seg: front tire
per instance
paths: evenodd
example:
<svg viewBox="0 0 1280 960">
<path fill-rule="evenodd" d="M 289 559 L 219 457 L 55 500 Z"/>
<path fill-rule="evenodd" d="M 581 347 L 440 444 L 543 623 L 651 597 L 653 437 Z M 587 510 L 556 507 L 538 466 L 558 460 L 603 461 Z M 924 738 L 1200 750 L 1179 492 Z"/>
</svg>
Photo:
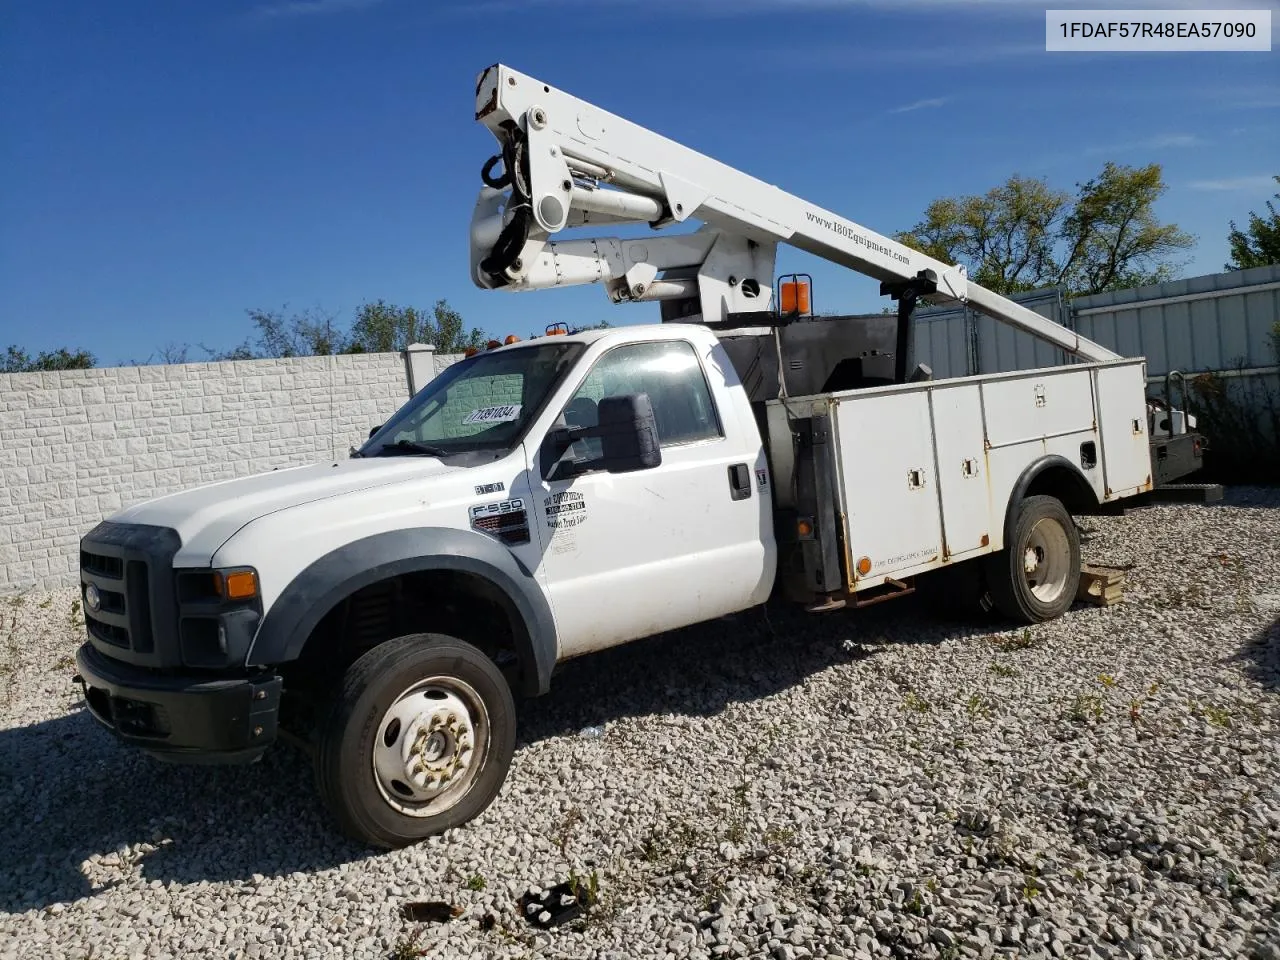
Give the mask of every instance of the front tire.
<svg viewBox="0 0 1280 960">
<path fill-rule="evenodd" d="M 995 606 L 1006 617 L 1025 624 L 1035 624 L 1057 618 L 1067 611 L 1075 601 L 1080 577 L 1081 551 L 1078 529 L 1062 502 L 1051 496 L 1031 496 L 1019 503 L 1011 537 L 1005 549 L 988 557 L 987 580 Z"/>
<path fill-rule="evenodd" d="M 319 725 L 315 756 L 316 781 L 322 800 L 348 837 L 389 850 L 407 846 L 471 820 L 493 803 L 505 780 L 515 746 L 515 705 L 510 687 L 496 665 L 475 646 L 442 634 L 413 634 L 386 642 L 365 653 L 346 670 L 337 692 Z"/>
</svg>

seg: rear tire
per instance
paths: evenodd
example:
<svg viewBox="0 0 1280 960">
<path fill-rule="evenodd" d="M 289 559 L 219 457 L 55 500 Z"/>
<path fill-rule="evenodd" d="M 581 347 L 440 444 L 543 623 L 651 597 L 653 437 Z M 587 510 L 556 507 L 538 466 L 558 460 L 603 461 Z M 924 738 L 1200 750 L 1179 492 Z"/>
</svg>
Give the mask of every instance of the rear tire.
<svg viewBox="0 0 1280 960">
<path fill-rule="evenodd" d="M 1079 532 L 1071 516 L 1061 501 L 1049 496 L 1032 496 L 1021 501 L 1015 508 L 1017 512 L 1010 539 L 1004 550 L 988 556 L 986 577 L 995 606 L 1006 617 L 1025 624 L 1041 623 L 1059 617 L 1069 609 L 1075 601 L 1080 577 L 1081 555 Z"/>
<path fill-rule="evenodd" d="M 514 699 L 510 687 L 497 666 L 475 646 L 442 634 L 413 634 L 386 642 L 365 653 L 348 668 L 334 697 L 320 720 L 315 753 L 316 782 L 323 802 L 348 836 L 367 844 L 390 849 L 407 846 L 471 820 L 492 804 L 504 783 L 514 750 L 516 728 Z"/>
</svg>

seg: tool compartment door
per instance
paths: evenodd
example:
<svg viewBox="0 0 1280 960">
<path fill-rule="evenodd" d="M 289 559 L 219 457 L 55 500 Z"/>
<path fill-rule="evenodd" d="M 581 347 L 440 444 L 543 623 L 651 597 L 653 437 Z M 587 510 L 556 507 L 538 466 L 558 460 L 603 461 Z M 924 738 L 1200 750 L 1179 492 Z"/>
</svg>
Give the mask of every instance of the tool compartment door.
<svg viewBox="0 0 1280 960">
<path fill-rule="evenodd" d="M 941 526 L 928 393 L 920 392 L 840 398 L 833 403 L 848 562 L 847 576 L 854 577 L 859 560 L 864 557 L 871 559 L 870 573 L 857 577 L 856 587 L 860 589 L 883 584 L 886 577 L 898 578 L 938 564 L 941 552 Z"/>
<path fill-rule="evenodd" d="M 1151 489 L 1152 475 L 1150 439 L 1147 423 L 1145 364 L 1135 363 L 1100 368 L 1095 371 L 1100 427 L 1102 456 L 1106 486 L 1105 495 L 1108 499 L 1131 495 Z"/>
<path fill-rule="evenodd" d="M 991 523 L 990 478 L 985 448 L 985 435 L 980 385 L 971 383 L 931 389 L 933 429 L 937 452 L 937 467 L 941 494 L 944 548 L 949 559 L 985 549 L 990 543 Z"/>
</svg>

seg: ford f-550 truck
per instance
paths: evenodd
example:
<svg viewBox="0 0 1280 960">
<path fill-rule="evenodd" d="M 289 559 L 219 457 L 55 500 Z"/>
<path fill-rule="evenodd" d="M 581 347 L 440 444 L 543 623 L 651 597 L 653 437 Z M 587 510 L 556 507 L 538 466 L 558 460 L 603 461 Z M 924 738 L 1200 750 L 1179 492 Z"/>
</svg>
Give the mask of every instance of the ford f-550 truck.
<svg viewBox="0 0 1280 960">
<path fill-rule="evenodd" d="M 82 537 L 80 567 L 88 636 L 76 659 L 89 710 L 123 741 L 163 758 L 207 763 L 255 760 L 289 729 L 310 741 L 320 795 L 346 832 L 375 846 L 402 846 L 469 820 L 496 799 L 516 744 L 514 697 L 546 693 L 557 665 L 583 654 L 782 599 L 826 612 L 909 594 L 918 579 L 974 569 L 1000 612 L 1027 624 L 1062 615 L 1076 597 L 1081 552 L 1073 517 L 1153 488 L 1152 443 L 1199 442 L 1148 404 L 1144 361 L 1119 356 L 966 281 L 964 271 L 932 260 L 502 66 L 481 74 L 476 113 L 500 141 L 502 153 L 487 164 L 472 230 L 474 282 L 511 291 L 599 281 L 616 301 L 660 301 L 665 322 L 496 343 L 448 367 L 381 425 L 351 457 L 203 486 L 122 509 Z M 909 365 L 911 309 L 918 299 L 966 302 L 1054 342 L 1079 362 L 1039 370 L 933 381 L 925 367 Z M 775 243 L 788 242 L 881 279 L 899 314 L 871 320 L 812 316 L 809 285 L 796 278 L 773 287 Z M 559 230 L 595 222 L 645 222 L 658 229 L 696 214 L 708 224 L 696 233 L 639 240 L 552 241 Z"/>
</svg>

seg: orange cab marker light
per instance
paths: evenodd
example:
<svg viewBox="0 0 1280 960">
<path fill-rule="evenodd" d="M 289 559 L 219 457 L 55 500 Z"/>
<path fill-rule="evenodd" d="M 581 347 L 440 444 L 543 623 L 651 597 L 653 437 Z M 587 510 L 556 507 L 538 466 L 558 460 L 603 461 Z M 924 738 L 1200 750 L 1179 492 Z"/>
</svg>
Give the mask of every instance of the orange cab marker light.
<svg viewBox="0 0 1280 960">
<path fill-rule="evenodd" d="M 257 595 L 257 584 L 255 572 L 249 570 L 228 572 L 224 577 L 225 589 L 225 596 L 229 599 L 248 599 Z"/>
<path fill-rule="evenodd" d="M 513 334 L 506 337 L 504 343 L 508 345 L 515 343 L 520 342 L 520 338 Z"/>
<path fill-rule="evenodd" d="M 475 355 L 479 352 L 477 347 L 468 347 L 464 353 L 464 358 L 469 358 Z"/>
<path fill-rule="evenodd" d="M 501 346 L 500 340 L 492 339 L 488 341 L 487 346 L 488 349 L 493 349 L 497 347 Z"/>
<path fill-rule="evenodd" d="M 869 557 L 864 556 L 857 561 L 857 571 L 859 575 L 865 576 L 870 573 L 872 566 L 872 562 Z"/>
</svg>

